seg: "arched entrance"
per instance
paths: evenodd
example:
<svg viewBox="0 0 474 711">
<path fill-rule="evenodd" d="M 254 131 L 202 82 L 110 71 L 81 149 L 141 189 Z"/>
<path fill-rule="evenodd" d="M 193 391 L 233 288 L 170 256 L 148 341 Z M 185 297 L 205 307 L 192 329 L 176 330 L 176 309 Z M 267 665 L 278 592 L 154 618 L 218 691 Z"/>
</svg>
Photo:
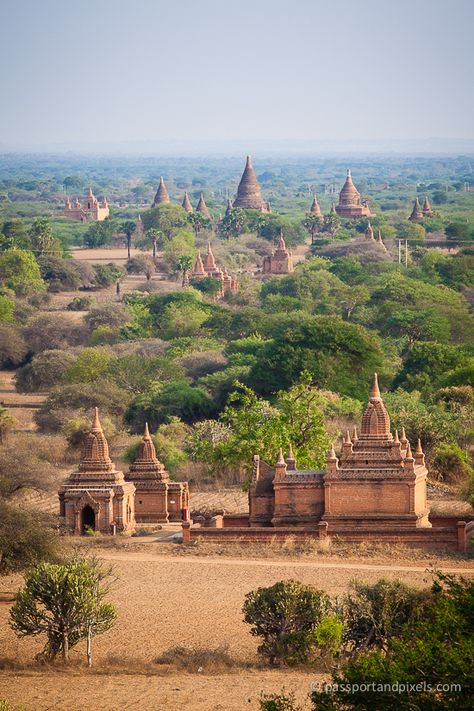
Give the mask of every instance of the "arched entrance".
<svg viewBox="0 0 474 711">
<path fill-rule="evenodd" d="M 83 535 L 86 531 L 86 527 L 90 529 L 95 530 L 95 511 L 91 506 L 87 505 L 82 509 L 81 516 L 81 532 Z"/>
</svg>

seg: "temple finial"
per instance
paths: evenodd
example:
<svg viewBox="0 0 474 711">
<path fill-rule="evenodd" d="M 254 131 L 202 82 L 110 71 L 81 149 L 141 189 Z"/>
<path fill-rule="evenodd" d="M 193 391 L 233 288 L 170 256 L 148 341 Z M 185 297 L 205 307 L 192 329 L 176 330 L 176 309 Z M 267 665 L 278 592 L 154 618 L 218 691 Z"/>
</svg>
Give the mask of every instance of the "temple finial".
<svg viewBox="0 0 474 711">
<path fill-rule="evenodd" d="M 92 425 L 92 429 L 102 431 L 102 429 L 99 417 L 99 412 L 98 407 L 95 407 L 94 417 L 93 420 Z"/>
<path fill-rule="evenodd" d="M 378 381 L 378 376 L 377 372 L 374 372 L 373 383 L 372 388 L 370 394 L 370 399 L 379 399 L 381 398 Z"/>
<path fill-rule="evenodd" d="M 279 451 L 278 458 L 276 464 L 279 465 L 285 465 L 286 463 L 283 456 L 283 451 L 281 447 L 280 446 Z"/>
</svg>

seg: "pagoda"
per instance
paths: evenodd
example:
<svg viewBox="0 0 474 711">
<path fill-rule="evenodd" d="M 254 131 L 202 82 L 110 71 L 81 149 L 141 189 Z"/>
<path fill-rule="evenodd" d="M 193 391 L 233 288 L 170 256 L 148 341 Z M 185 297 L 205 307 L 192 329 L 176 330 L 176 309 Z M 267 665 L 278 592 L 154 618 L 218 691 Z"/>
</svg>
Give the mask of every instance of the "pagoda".
<svg viewBox="0 0 474 711">
<path fill-rule="evenodd" d="M 122 472 L 117 470 L 109 455 L 108 442 L 102 429 L 97 408 L 96 408 L 91 428 L 84 439 L 81 459 L 78 469 L 71 474 L 59 490 L 60 514 L 64 518 L 65 526 L 69 533 L 81 535 L 90 530 L 108 534 L 116 531 L 131 532 L 135 529 L 135 487 L 132 482 L 126 481 Z"/>
<path fill-rule="evenodd" d="M 196 213 L 197 212 L 201 214 L 206 218 L 211 220 L 211 216 L 205 201 L 203 193 L 201 193 L 200 196 L 196 209 Z"/>
<path fill-rule="evenodd" d="M 348 431 L 343 439 L 341 455 L 337 459 L 333 449 L 329 455 L 324 479 L 325 493 L 325 512 L 322 520 L 338 528 L 362 526 L 366 528 L 375 527 L 429 527 L 426 485 L 428 475 L 420 442 L 413 458 L 410 444 L 404 435 L 399 439 L 397 431 L 393 437 L 390 430 L 390 419 L 381 397 L 376 372 L 368 404 L 363 415 L 360 435 L 355 430 L 351 438 Z"/>
<path fill-rule="evenodd" d="M 237 279 L 229 275 L 227 269 L 222 270 L 217 264 L 212 250 L 211 243 L 207 243 L 207 251 L 203 259 L 199 251 L 191 274 L 191 279 L 197 279 L 205 277 L 210 277 L 218 280 L 221 284 L 221 288 L 218 296 L 223 296 L 226 292 L 231 291 L 235 292 L 239 290 L 239 285 Z"/>
<path fill-rule="evenodd" d="M 310 210 L 310 214 L 315 216 L 316 217 L 323 219 L 323 216 L 315 193 L 313 196 L 313 201 Z"/>
<path fill-rule="evenodd" d="M 360 195 L 352 180 L 351 171 L 347 170 L 346 180 L 339 194 L 339 202 L 335 209 L 338 215 L 344 218 L 351 219 L 358 219 L 364 217 L 368 217 L 371 215 L 370 210 L 366 202 L 361 201 Z"/>
<path fill-rule="evenodd" d="M 270 212 L 269 205 L 262 199 L 261 190 L 253 168 L 250 155 L 246 159 L 246 165 L 239 184 L 236 197 L 233 204 L 234 208 L 253 209 L 266 213 Z"/>
<path fill-rule="evenodd" d="M 193 212 L 193 208 L 187 192 L 185 192 L 182 204 L 183 209 L 188 213 L 192 213 Z"/>
<path fill-rule="evenodd" d="M 262 272 L 265 274 L 290 274 L 294 269 L 293 260 L 291 251 L 287 249 L 285 241 L 281 232 L 277 249 L 273 251 L 271 255 L 263 257 Z"/>
<path fill-rule="evenodd" d="M 432 214 L 432 210 L 427 196 L 425 196 L 425 197 L 422 209 L 423 216 L 431 216 Z"/>
<path fill-rule="evenodd" d="M 153 202 L 152 207 L 155 207 L 161 204 L 170 204 L 170 198 L 163 178 L 161 175 L 158 188 Z"/>
<path fill-rule="evenodd" d="M 412 222 L 418 222 L 423 220 L 424 215 L 422 209 L 421 209 L 418 197 L 416 197 L 413 209 L 408 219 Z"/>
<path fill-rule="evenodd" d="M 172 482 L 163 464 L 157 459 L 155 447 L 148 428 L 148 424 L 145 424 L 144 434 L 139 446 L 137 457 L 130 466 L 125 478 L 135 486 L 135 518 L 138 523 L 165 523 L 187 519 L 183 512 L 188 509 L 189 490 L 187 482 Z"/>
<path fill-rule="evenodd" d="M 374 241 L 375 237 L 374 236 L 374 232 L 370 222 L 369 220 L 367 227 L 365 231 L 365 235 L 366 239 Z"/>
</svg>

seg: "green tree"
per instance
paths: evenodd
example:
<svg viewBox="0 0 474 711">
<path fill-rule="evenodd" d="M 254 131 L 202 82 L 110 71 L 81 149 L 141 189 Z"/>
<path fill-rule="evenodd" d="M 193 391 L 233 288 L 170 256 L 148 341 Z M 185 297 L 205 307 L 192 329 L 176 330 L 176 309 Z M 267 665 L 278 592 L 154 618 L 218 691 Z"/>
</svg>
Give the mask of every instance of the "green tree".
<svg viewBox="0 0 474 711">
<path fill-rule="evenodd" d="M 181 255 L 178 259 L 175 266 L 176 271 L 180 273 L 182 278 L 182 286 L 184 287 L 186 284 L 186 279 L 189 272 L 192 268 L 193 264 L 193 258 L 189 255 Z"/>
<path fill-rule="evenodd" d="M 191 424 L 197 420 L 207 416 L 212 409 L 212 403 L 203 389 L 193 386 L 182 379 L 165 383 L 154 390 L 142 394 L 135 398 L 128 408 L 124 419 L 134 432 L 141 433 L 147 421 L 151 429 L 156 430 L 160 424 L 169 422 L 170 417 L 177 417 L 187 424 Z"/>
<path fill-rule="evenodd" d="M 220 222 L 218 226 L 218 234 L 225 239 L 228 240 L 232 237 L 237 237 L 245 231 L 247 224 L 245 212 L 239 208 L 233 208 Z"/>
<path fill-rule="evenodd" d="M 212 226 L 211 220 L 198 212 L 194 212 L 187 215 L 187 219 L 193 230 L 196 236 L 202 232 L 206 230 L 211 230 Z"/>
<path fill-rule="evenodd" d="M 14 247 L 0 254 L 0 284 L 14 290 L 17 295 L 24 296 L 39 291 L 44 290 L 45 286 L 38 263 L 34 255 L 31 251 L 22 250 Z"/>
<path fill-rule="evenodd" d="M 292 665 L 310 661 L 314 655 L 317 645 L 316 632 L 322 621 L 332 611 L 329 596 L 323 592 L 294 580 L 279 581 L 269 588 L 260 588 L 247 594 L 243 605 L 244 621 L 252 626 L 250 631 L 252 635 L 260 638 L 259 652 L 273 665 L 277 663 Z"/>
<path fill-rule="evenodd" d="M 162 233 L 165 241 L 170 239 L 179 231 L 188 226 L 187 213 L 180 205 L 166 204 L 162 204 L 144 212 L 142 216 L 142 220 L 145 230 L 155 229 Z"/>
<path fill-rule="evenodd" d="M 317 216 L 313 214 L 309 214 L 305 216 L 302 222 L 303 226 L 311 237 L 311 243 L 313 245 L 316 234 L 322 230 L 323 224 L 323 218 Z"/>
<path fill-rule="evenodd" d="M 407 623 L 398 634 L 390 638 L 385 652 L 376 650 L 357 656 L 332 676 L 332 691 L 312 692 L 313 711 L 390 711 L 395 708 L 401 711 L 467 711 L 471 709 L 474 697 L 472 667 L 474 660 L 474 584 L 472 580 L 457 579 L 452 576 L 438 574 L 432 589 L 432 601 L 426 607 L 421 619 Z"/>
<path fill-rule="evenodd" d="M 54 237 L 51 224 L 48 218 L 35 218 L 29 231 L 29 235 L 31 243 L 31 247 L 34 252 L 41 255 L 47 252 L 55 251 L 58 252 L 57 240 Z"/>
<path fill-rule="evenodd" d="M 25 586 L 16 596 L 15 603 L 10 611 L 10 625 L 19 637 L 46 635 L 48 639 L 43 651 L 45 657 L 53 660 L 61 652 L 65 662 L 69 661 L 69 650 L 84 638 L 88 641 L 86 651 L 89 666 L 92 666 L 91 638 L 110 629 L 115 622 L 117 615 L 115 607 L 104 600 L 111 586 L 104 582 L 110 573 L 106 571 L 93 561 L 77 559 L 65 564 L 42 563 L 25 575 Z"/>
<path fill-rule="evenodd" d="M 92 248 L 100 247 L 111 243 L 115 232 L 115 223 L 108 217 L 105 219 L 91 224 L 83 236 L 83 241 L 85 246 Z"/>
<path fill-rule="evenodd" d="M 6 295 L 0 294 L 0 322 L 7 323 L 13 323 L 14 319 L 15 302 Z"/>
</svg>

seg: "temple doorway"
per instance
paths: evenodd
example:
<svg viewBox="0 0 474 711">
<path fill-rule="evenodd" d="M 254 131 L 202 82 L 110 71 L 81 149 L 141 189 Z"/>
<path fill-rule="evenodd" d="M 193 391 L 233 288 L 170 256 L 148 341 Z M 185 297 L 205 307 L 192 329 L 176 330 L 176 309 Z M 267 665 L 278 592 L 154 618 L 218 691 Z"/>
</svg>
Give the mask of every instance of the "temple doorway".
<svg viewBox="0 0 474 711">
<path fill-rule="evenodd" d="M 90 529 L 95 530 L 95 511 L 91 506 L 87 505 L 82 509 L 81 519 L 82 523 L 81 528 L 81 533 L 84 534 L 86 533 L 86 529 Z"/>
</svg>

